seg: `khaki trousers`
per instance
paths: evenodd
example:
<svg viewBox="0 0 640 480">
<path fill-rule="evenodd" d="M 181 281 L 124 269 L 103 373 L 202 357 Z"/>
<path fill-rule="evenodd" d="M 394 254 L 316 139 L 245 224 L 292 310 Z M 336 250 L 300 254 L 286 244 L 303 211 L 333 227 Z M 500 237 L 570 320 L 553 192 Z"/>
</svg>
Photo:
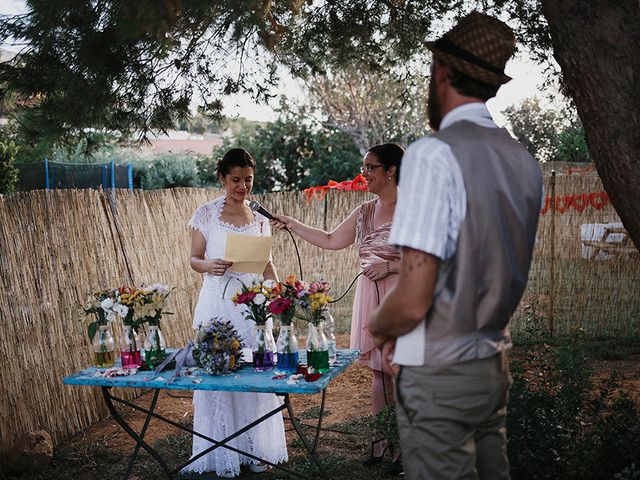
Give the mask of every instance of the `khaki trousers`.
<svg viewBox="0 0 640 480">
<path fill-rule="evenodd" d="M 506 352 L 486 359 L 470 361 L 444 367 L 402 367 L 397 380 L 397 417 L 400 436 L 403 465 L 407 479 L 414 480 L 506 480 L 510 478 L 506 447 L 506 407 L 511 379 L 509 374 Z"/>
</svg>

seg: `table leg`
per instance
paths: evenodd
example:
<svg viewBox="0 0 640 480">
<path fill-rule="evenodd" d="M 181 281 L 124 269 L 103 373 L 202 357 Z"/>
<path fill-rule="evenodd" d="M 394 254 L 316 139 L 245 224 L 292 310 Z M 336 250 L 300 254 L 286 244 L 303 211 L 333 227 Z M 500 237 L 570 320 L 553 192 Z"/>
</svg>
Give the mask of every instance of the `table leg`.
<svg viewBox="0 0 640 480">
<path fill-rule="evenodd" d="M 327 478 L 322 466 L 319 461 L 316 451 L 320 433 L 322 418 L 324 411 L 326 389 L 322 391 L 321 409 L 313 445 L 311 445 L 303 432 L 300 425 L 295 416 L 288 394 L 284 394 L 284 400 L 290 420 L 298 436 L 302 441 L 306 449 L 310 456 L 310 464 L 308 478 L 313 478 L 313 468 L 314 464 L 317 466 L 322 478 Z"/>
<path fill-rule="evenodd" d="M 282 405 L 271 411 L 222 440 L 216 440 L 209 437 L 172 420 L 120 398 L 114 397 L 110 398 L 137 411 L 139 411 L 170 425 L 211 442 L 213 445 L 204 451 L 191 458 L 186 462 L 171 471 L 170 473 L 179 473 L 183 468 L 192 463 L 202 456 L 220 447 L 230 450 L 258 461 L 263 462 L 273 467 L 301 478 L 305 478 L 305 476 L 280 465 L 274 464 L 250 453 L 241 450 L 226 444 L 231 440 L 235 438 L 270 417 L 285 409 L 287 405 Z M 126 430 L 128 434 L 131 430 Z"/>
<path fill-rule="evenodd" d="M 110 387 L 102 387 L 102 393 L 108 408 L 112 416 L 117 422 L 136 442 L 136 446 L 128 464 L 127 470 L 123 476 L 123 480 L 127 480 L 130 476 L 134 461 L 137 457 L 138 453 L 140 447 L 144 448 L 161 466 L 169 479 L 171 478 L 171 473 L 169 468 L 158 452 L 150 446 L 144 440 L 144 436 L 148 427 L 150 420 L 154 416 L 153 412 L 156 406 L 159 393 L 159 389 L 154 389 L 154 396 L 141 432 L 139 436 L 120 415 L 115 408 L 112 402 L 112 397 L 110 393 Z"/>
</svg>

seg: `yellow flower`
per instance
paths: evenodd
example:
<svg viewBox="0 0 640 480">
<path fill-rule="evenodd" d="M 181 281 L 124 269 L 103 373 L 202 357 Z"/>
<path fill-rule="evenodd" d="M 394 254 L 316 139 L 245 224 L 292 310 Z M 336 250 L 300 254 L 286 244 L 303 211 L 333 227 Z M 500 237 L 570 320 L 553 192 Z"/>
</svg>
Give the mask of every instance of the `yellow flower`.
<svg viewBox="0 0 640 480">
<path fill-rule="evenodd" d="M 229 368 L 232 369 L 235 367 L 235 357 L 233 356 L 231 356 L 229 360 Z"/>
<path fill-rule="evenodd" d="M 320 303 L 317 301 L 313 301 L 311 304 L 312 310 L 318 310 L 320 307 Z"/>
<path fill-rule="evenodd" d="M 230 345 L 232 350 L 237 350 L 240 346 L 240 342 L 235 338 L 231 341 Z"/>
</svg>

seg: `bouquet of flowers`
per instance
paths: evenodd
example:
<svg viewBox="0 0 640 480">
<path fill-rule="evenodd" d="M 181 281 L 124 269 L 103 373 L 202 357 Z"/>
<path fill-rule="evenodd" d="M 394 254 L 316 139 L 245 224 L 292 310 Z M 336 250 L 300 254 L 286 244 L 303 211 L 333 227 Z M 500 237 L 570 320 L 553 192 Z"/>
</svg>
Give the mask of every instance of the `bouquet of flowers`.
<svg viewBox="0 0 640 480">
<path fill-rule="evenodd" d="M 284 326 L 290 326 L 295 315 L 296 309 L 298 302 L 298 292 L 296 289 L 296 284 L 297 280 L 295 275 L 289 275 L 284 283 L 278 283 L 272 292 L 276 297 L 268 304 L 268 309 L 271 314 L 280 316 L 280 323 Z"/>
<path fill-rule="evenodd" d="M 203 370 L 212 375 L 222 375 L 227 374 L 239 368 L 239 363 L 242 357 L 242 340 L 238 333 L 231 323 L 224 320 L 213 319 L 208 323 L 200 326 L 196 337 L 196 344 L 193 351 L 193 355 L 196 362 Z"/>
<path fill-rule="evenodd" d="M 87 329 L 90 340 L 93 338 L 99 326 L 107 325 L 116 319 L 117 316 L 126 316 L 128 312 L 127 308 L 123 306 L 116 301 L 116 294 L 114 290 L 110 289 L 101 289 L 87 296 L 85 303 L 80 308 L 80 320 L 87 324 Z"/>
<path fill-rule="evenodd" d="M 332 297 L 328 293 L 332 287 L 328 282 L 321 280 L 313 282 L 309 284 L 298 280 L 294 275 L 290 275 L 285 283 L 285 288 L 291 288 L 293 293 L 297 299 L 297 303 L 304 313 L 304 315 L 298 318 L 311 322 L 316 326 L 323 320 L 327 307 L 328 303 L 332 301 Z"/>
<path fill-rule="evenodd" d="M 278 283 L 273 280 L 263 280 L 257 279 L 249 286 L 244 285 L 231 299 L 235 305 L 245 305 L 249 308 L 245 315 L 245 319 L 255 321 L 256 325 L 265 325 L 268 319 L 272 317 L 269 307 L 270 302 L 278 296 L 280 290 Z"/>
<path fill-rule="evenodd" d="M 138 287 L 126 285 L 119 288 L 115 291 L 115 296 L 117 303 L 123 307 L 124 315 L 120 315 L 125 325 L 130 326 L 136 331 L 141 324 L 147 323 L 151 326 L 159 326 L 160 319 L 162 314 L 171 314 L 171 312 L 162 312 L 166 305 L 167 298 L 173 289 L 163 284 L 156 284 L 146 287 Z"/>
</svg>

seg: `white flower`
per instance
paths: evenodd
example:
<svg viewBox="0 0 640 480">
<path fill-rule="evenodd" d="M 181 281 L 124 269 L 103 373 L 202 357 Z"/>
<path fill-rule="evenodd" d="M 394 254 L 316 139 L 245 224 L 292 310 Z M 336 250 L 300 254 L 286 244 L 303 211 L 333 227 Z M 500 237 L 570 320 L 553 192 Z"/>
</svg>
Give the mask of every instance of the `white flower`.
<svg viewBox="0 0 640 480">
<path fill-rule="evenodd" d="M 107 311 L 111 309 L 112 308 L 114 304 L 114 300 L 111 298 L 106 298 L 101 302 L 101 306 L 103 310 Z"/>
<path fill-rule="evenodd" d="M 113 322 L 116 318 L 116 314 L 113 310 L 109 310 L 107 313 L 106 317 L 108 322 Z"/>
<path fill-rule="evenodd" d="M 270 279 L 264 281 L 263 285 L 265 288 L 272 289 L 275 287 L 276 283 L 274 280 Z"/>
<path fill-rule="evenodd" d="M 127 306 L 120 304 L 116 304 L 114 308 L 114 309 L 121 318 L 125 318 L 127 316 L 129 309 Z"/>
<path fill-rule="evenodd" d="M 257 305 L 261 305 L 265 303 L 266 300 L 266 296 L 261 293 L 258 293 L 253 299 L 253 303 Z"/>
<path fill-rule="evenodd" d="M 165 295 L 169 293 L 170 289 L 168 285 L 157 283 L 159 284 L 155 284 L 145 288 L 147 288 L 147 289 L 163 295 Z"/>
</svg>

